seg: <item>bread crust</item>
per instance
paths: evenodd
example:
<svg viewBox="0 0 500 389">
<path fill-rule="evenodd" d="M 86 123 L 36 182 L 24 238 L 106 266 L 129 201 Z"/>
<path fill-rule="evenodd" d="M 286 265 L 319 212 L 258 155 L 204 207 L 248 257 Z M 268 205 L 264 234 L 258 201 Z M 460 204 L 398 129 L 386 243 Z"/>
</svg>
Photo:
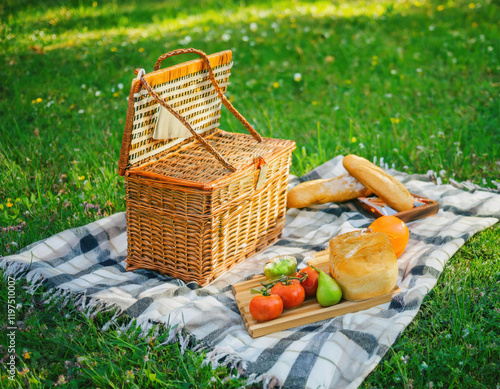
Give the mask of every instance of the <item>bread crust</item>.
<svg viewBox="0 0 500 389">
<path fill-rule="evenodd" d="M 397 282 L 398 276 L 398 265 L 394 251 L 386 234 L 366 229 L 351 232 L 332 238 L 329 243 L 330 259 L 330 271 L 332 276 L 342 288 L 343 296 L 346 300 L 362 300 L 388 293 L 393 289 Z"/>
<path fill-rule="evenodd" d="M 368 196 L 374 192 L 368 189 L 350 174 L 347 173 L 331 179 L 321 179 L 309 181 L 299 184 L 290 190 L 287 195 L 287 208 L 302 208 L 316 204 L 322 204 L 330 202 L 344 202 L 359 197 Z"/>
<path fill-rule="evenodd" d="M 388 205 L 392 208 L 399 212 L 411 209 L 415 206 L 412 196 L 401 182 L 387 173 L 382 169 L 364 158 L 353 155 L 347 155 L 343 160 L 343 164 L 346 170 L 360 182 L 372 191 Z"/>
</svg>

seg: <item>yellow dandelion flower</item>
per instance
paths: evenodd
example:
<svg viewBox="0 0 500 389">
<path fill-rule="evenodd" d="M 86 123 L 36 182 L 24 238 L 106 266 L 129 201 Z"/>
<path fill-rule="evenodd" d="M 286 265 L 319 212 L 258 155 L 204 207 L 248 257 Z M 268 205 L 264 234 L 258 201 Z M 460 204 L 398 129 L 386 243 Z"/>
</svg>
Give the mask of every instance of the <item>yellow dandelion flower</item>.
<svg viewBox="0 0 500 389">
<path fill-rule="evenodd" d="M 445 9 L 444 5 L 439 5 L 437 8 L 438 11 L 443 11 Z"/>
<path fill-rule="evenodd" d="M 38 103 L 40 103 L 44 100 L 43 99 L 39 97 L 39 98 L 36 99 L 37 104 Z"/>
<path fill-rule="evenodd" d="M 375 61 L 376 61 L 380 58 L 379 57 L 375 55 L 371 57 L 373 58 L 372 59 Z"/>
<path fill-rule="evenodd" d="M 24 359 L 30 359 L 30 355 L 28 351 L 26 349 L 25 351 L 24 349 L 23 354 Z"/>
<path fill-rule="evenodd" d="M 144 48 L 142 47 L 137 50 L 141 53 L 144 52 Z"/>
<path fill-rule="evenodd" d="M 391 116 L 390 120 L 392 124 L 398 124 L 400 122 L 400 118 L 392 118 Z"/>
<path fill-rule="evenodd" d="M 6 205 L 9 209 L 10 208 L 14 205 L 10 200 L 11 199 L 8 199 Z"/>
<path fill-rule="evenodd" d="M 351 139 L 351 143 L 356 143 L 357 142 L 357 138 L 356 137 L 352 137 Z"/>
<path fill-rule="evenodd" d="M 473 9 L 477 6 L 473 3 L 469 3 L 468 7 L 470 8 L 468 9 Z"/>
<path fill-rule="evenodd" d="M 378 63 L 378 62 L 374 60 L 373 62 L 372 60 L 372 66 L 376 66 Z"/>
<path fill-rule="evenodd" d="M 93 7 L 97 7 L 98 5 L 98 4 L 95 0 L 92 4 Z"/>
<path fill-rule="evenodd" d="M 32 102 L 30 103 L 35 104 L 36 102 L 36 100 L 32 100 Z"/>
<path fill-rule="evenodd" d="M 85 176 L 83 175 L 79 176 L 78 175 L 78 180 L 82 181 L 83 180 L 85 179 Z"/>
<path fill-rule="evenodd" d="M 111 50 L 112 52 L 116 52 L 119 50 L 115 47 L 112 47 Z"/>
<path fill-rule="evenodd" d="M 313 102 L 312 100 L 312 105 L 316 106 L 317 104 L 318 106 L 318 102 L 314 100 Z"/>
<path fill-rule="evenodd" d="M 478 27 L 478 23 L 477 22 L 473 22 L 472 25 L 472 27 Z"/>
<path fill-rule="evenodd" d="M 118 92 L 114 92 L 113 95 L 113 97 L 117 97 L 121 94 Z"/>
<path fill-rule="evenodd" d="M 350 80 L 345 80 L 345 83 L 348 85 L 352 84 L 352 81 Z"/>
<path fill-rule="evenodd" d="M 279 88 L 280 85 L 279 82 L 275 82 L 274 81 L 273 86 L 275 89 Z"/>
</svg>

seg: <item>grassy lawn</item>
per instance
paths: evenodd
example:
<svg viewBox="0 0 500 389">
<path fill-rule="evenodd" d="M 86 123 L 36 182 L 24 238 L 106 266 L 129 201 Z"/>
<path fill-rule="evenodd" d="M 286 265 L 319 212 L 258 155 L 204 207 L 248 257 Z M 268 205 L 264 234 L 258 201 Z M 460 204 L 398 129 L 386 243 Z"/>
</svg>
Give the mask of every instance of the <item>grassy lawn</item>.
<svg viewBox="0 0 500 389">
<path fill-rule="evenodd" d="M 353 153 L 409 173 L 432 173 L 437 182 L 468 180 L 483 187 L 496 188 L 500 185 L 500 7 L 496 1 L 216 1 L 91 1 L 75 0 L 43 1 L 7 0 L 0 5 L 0 226 L 0 255 L 8 255 L 38 240 L 125 209 L 123 178 L 116 174 L 127 105 L 128 89 L 136 67 L 151 71 L 158 56 L 179 47 L 195 47 L 209 53 L 232 48 L 234 63 L 228 94 L 234 105 L 264 136 L 294 139 L 298 146 L 293 156 L 292 173 L 300 175 L 339 154 Z M 497 387 L 500 364 L 500 252 L 498 246 L 499 224 L 471 239 L 448 263 L 435 289 L 425 298 L 421 311 L 362 387 Z M 245 384 L 234 372 L 202 366 L 203 354 L 191 351 L 181 354 L 179 343 L 157 350 L 132 329 L 126 334 L 98 330 L 110 312 L 88 319 L 70 303 L 61 309 L 59 301 L 43 304 L 42 290 L 33 296 L 24 293 L 25 279 L 17 281 L 18 317 L 24 324 L 19 333 L 17 374 L 19 386 L 47 387 L 57 382 L 64 387 L 123 387 L 237 387 Z M 232 131 L 244 131 L 238 121 L 224 109 L 220 128 Z M 7 355 L 5 331 L 1 332 L 0 357 Z M 3 282 L 0 289 L 2 305 L 6 307 L 7 289 Z M 159 328 L 153 342 L 162 342 L 166 332 Z M 0 371 L 3 386 L 8 385 L 4 363 Z M 0 308 L 1 323 L 6 322 L 7 310 Z M 171 63 L 196 57 L 167 59 Z"/>
</svg>

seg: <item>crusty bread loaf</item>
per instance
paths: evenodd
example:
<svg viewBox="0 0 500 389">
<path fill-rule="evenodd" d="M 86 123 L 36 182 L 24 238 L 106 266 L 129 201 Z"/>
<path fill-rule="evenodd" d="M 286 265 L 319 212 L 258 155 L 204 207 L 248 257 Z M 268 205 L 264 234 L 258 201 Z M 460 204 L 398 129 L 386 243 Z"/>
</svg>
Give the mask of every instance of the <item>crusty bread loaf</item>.
<svg viewBox="0 0 500 389">
<path fill-rule="evenodd" d="M 369 190 L 351 175 L 344 174 L 332 179 L 321 179 L 309 181 L 300 184 L 291 189 L 287 195 L 287 208 L 301 208 L 316 204 L 323 204 L 329 202 L 344 202 L 359 197 L 371 195 L 369 194 L 373 193 Z"/>
<path fill-rule="evenodd" d="M 341 286 L 344 298 L 348 300 L 362 300 L 388 293 L 395 287 L 398 277 L 398 266 L 396 256 L 388 238 L 387 234 L 373 231 L 369 229 L 364 229 L 343 234 L 331 239 L 329 244 L 330 258 L 330 271 L 332 276 Z"/>
<path fill-rule="evenodd" d="M 401 182 L 388 174 L 382 169 L 365 159 L 354 155 L 348 155 L 343 160 L 343 164 L 346 170 L 366 187 L 372 191 L 388 205 L 392 208 L 399 212 L 411 209 L 415 206 L 412 196 Z"/>
</svg>

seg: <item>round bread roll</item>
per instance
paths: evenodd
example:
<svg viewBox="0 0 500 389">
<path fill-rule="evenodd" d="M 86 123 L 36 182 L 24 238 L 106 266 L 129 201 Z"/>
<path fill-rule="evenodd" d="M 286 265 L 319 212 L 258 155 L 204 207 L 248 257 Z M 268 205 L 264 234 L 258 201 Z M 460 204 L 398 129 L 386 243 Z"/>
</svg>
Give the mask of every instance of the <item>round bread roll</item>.
<svg viewBox="0 0 500 389">
<path fill-rule="evenodd" d="M 415 206 L 412 196 L 401 182 L 388 174 L 384 170 L 370 162 L 364 158 L 353 155 L 347 155 L 343 160 L 343 164 L 346 170 L 365 186 L 371 190 L 389 206 L 399 212 L 411 209 Z"/>
<path fill-rule="evenodd" d="M 321 179 L 313 180 L 301 183 L 291 189 L 287 194 L 287 208 L 302 208 L 316 204 L 322 204 L 330 202 L 343 202 L 357 198 L 367 196 L 373 193 L 363 185 L 355 178 L 351 175 L 346 173 L 331 179 Z"/>
<path fill-rule="evenodd" d="M 345 300 L 363 300 L 391 292 L 396 284 L 398 277 L 398 268 L 397 259 L 388 237 L 385 233 L 375 232 L 369 229 L 364 229 L 343 234 L 333 238 L 329 241 L 330 261 L 330 270 L 331 274 L 341 287 Z"/>
</svg>

